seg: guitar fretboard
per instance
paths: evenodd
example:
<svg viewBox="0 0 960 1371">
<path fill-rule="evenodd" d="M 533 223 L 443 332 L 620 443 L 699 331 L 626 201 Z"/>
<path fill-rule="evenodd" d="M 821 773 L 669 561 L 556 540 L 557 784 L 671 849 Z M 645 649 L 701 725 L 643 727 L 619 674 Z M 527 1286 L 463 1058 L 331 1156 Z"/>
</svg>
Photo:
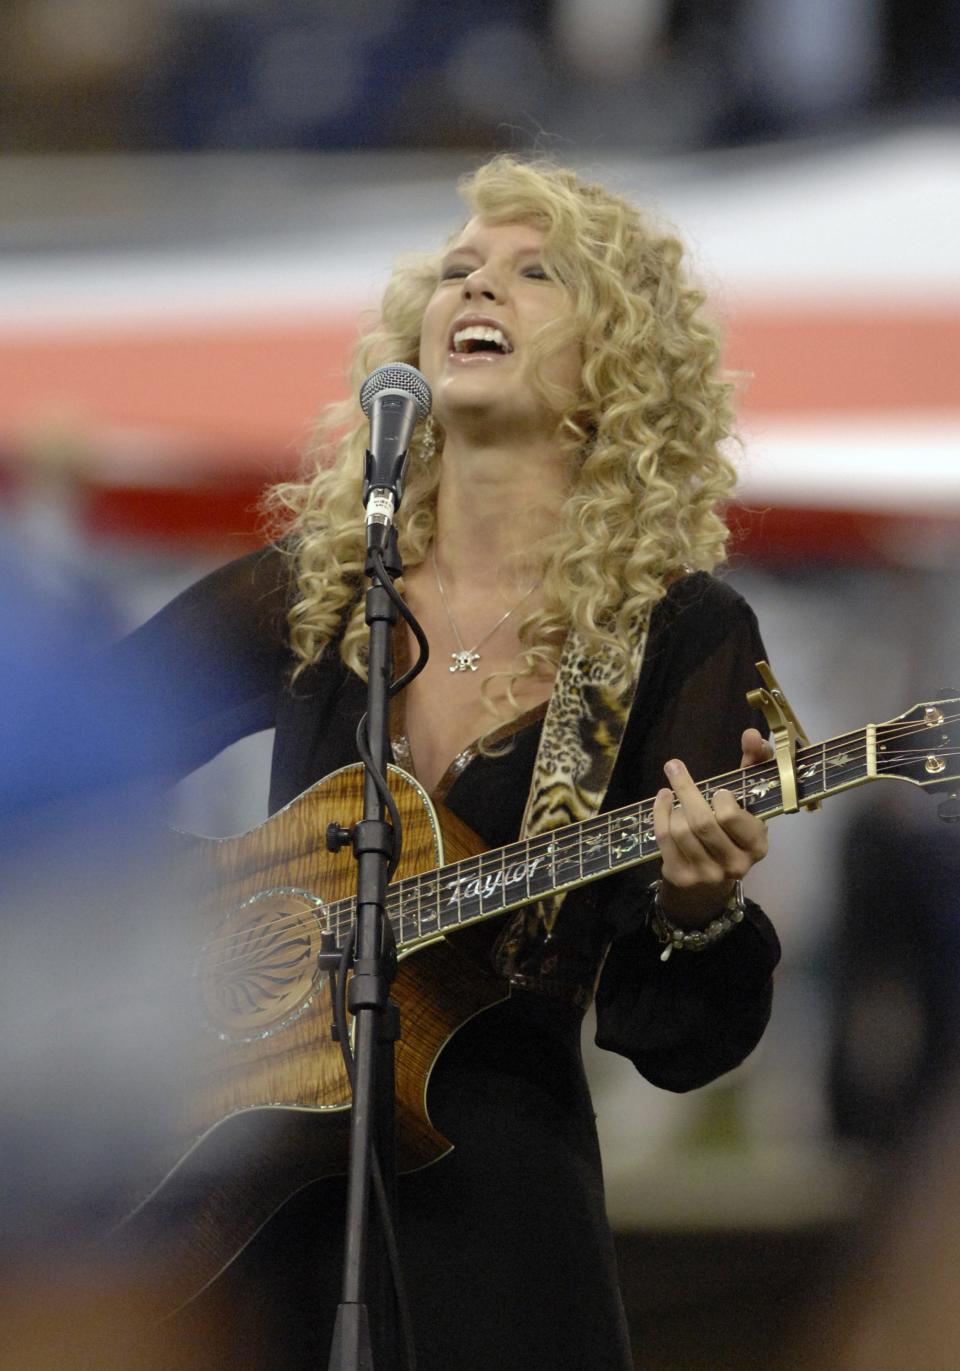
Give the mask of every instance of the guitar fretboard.
<svg viewBox="0 0 960 1371">
<path fill-rule="evenodd" d="M 653 860 L 659 855 L 653 823 L 653 799 L 649 799 L 406 878 L 390 886 L 386 904 L 399 946 L 405 949 L 465 925 L 481 921 L 539 899 L 592 882 L 608 874 Z M 845 735 L 797 750 L 795 766 L 799 802 L 807 805 L 872 778 L 876 773 L 876 737 L 880 730 L 870 725 Z M 709 802 L 720 788 L 731 791 L 746 810 L 765 819 L 783 812 L 779 772 L 775 760 L 721 774 L 697 785 L 701 793 Z M 354 900 L 340 900 L 328 907 L 331 930 L 341 936 L 353 918 Z"/>
</svg>

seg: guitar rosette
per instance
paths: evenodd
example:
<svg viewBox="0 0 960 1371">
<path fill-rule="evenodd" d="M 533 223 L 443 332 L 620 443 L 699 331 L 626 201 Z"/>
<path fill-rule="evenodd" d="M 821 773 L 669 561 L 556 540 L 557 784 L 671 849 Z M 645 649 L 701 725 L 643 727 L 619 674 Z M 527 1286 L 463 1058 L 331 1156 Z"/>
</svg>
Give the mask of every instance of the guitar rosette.
<svg viewBox="0 0 960 1371">
<path fill-rule="evenodd" d="M 326 924 L 324 903 L 315 895 L 305 890 L 287 887 L 267 889 L 244 902 L 228 914 L 201 952 L 197 967 L 200 997 L 209 1023 L 223 1040 L 248 1041 L 266 1038 L 288 1026 L 310 1006 L 320 983 L 318 956 Z"/>
</svg>

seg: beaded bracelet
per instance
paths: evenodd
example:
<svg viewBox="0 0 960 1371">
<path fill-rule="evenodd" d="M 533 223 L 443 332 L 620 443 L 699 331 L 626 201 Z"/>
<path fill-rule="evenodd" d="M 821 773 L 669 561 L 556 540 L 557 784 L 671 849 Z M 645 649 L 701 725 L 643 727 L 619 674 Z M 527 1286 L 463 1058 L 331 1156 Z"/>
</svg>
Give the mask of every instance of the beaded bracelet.
<svg viewBox="0 0 960 1371">
<path fill-rule="evenodd" d="M 659 959 L 666 963 L 674 950 L 698 952 L 705 950 L 727 934 L 744 919 L 745 908 L 741 881 L 737 880 L 721 912 L 702 928 L 693 930 L 686 930 L 672 922 L 664 911 L 662 903 L 662 881 L 656 879 L 649 888 L 655 893 L 648 923 L 658 941 L 665 945 Z"/>
</svg>

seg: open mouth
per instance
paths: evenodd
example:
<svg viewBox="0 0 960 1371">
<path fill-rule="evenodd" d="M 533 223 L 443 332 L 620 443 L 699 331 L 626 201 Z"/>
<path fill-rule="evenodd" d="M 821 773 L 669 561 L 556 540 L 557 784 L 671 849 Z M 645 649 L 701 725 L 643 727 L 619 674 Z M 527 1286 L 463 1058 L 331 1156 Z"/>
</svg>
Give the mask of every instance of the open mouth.
<svg viewBox="0 0 960 1371">
<path fill-rule="evenodd" d="M 497 355 L 509 355 L 513 350 L 511 343 L 499 328 L 483 325 L 471 325 L 455 330 L 452 339 L 452 351 L 459 355 L 470 355 L 478 353 L 491 353 Z"/>
</svg>

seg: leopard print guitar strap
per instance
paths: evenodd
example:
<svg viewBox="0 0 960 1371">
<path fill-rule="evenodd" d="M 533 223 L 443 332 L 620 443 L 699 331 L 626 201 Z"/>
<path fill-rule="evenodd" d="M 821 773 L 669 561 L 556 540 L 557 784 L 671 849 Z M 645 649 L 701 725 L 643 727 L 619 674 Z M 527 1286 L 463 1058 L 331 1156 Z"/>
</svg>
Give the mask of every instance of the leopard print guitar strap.
<svg viewBox="0 0 960 1371">
<path fill-rule="evenodd" d="M 634 634 L 634 649 L 627 673 L 616 673 L 610 651 L 591 651 L 574 631 L 568 634 L 544 722 L 520 836 L 527 839 L 596 815 L 601 808 L 619 752 L 640 677 L 648 637 L 646 623 Z M 564 898 L 563 891 L 517 910 L 498 938 L 493 957 L 499 972 L 513 980 L 528 983 L 549 973 L 541 953 L 551 936 Z"/>
</svg>

